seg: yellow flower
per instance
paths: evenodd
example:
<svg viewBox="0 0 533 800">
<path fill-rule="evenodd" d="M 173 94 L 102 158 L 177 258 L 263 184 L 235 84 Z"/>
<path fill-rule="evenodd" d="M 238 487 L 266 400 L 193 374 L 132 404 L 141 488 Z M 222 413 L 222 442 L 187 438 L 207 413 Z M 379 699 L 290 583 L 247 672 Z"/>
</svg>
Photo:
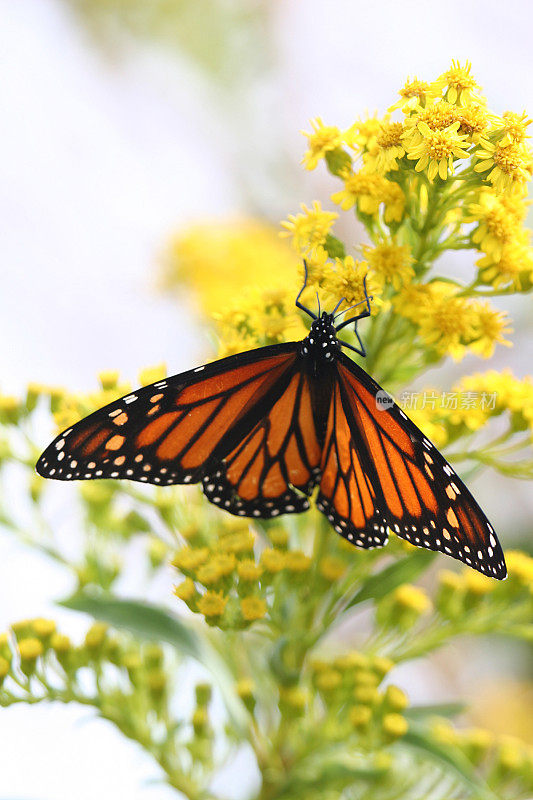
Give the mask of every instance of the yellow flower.
<svg viewBox="0 0 533 800">
<path fill-rule="evenodd" d="M 446 130 L 450 126 L 460 120 L 459 110 L 456 106 L 441 100 L 423 107 L 416 107 L 415 112 L 407 118 L 404 123 L 404 131 L 402 135 L 407 150 L 420 144 L 424 137 L 417 127 L 421 123 L 425 123 L 433 132 Z"/>
<path fill-rule="evenodd" d="M 343 259 L 336 259 L 334 267 L 327 275 L 323 283 L 323 289 L 326 296 L 326 303 L 332 303 L 336 305 L 340 299 L 344 297 L 345 303 L 341 308 L 355 305 L 365 300 L 363 281 L 368 272 L 368 264 L 364 261 L 355 261 L 352 256 L 347 256 Z M 374 301 L 371 305 L 372 310 L 376 310 L 376 302 L 380 293 L 376 283 L 371 277 L 367 282 L 367 291 Z"/>
<path fill-rule="evenodd" d="M 334 582 L 341 579 L 345 574 L 347 570 L 346 564 L 340 559 L 333 556 L 327 556 L 322 558 L 319 564 L 319 570 L 321 575 L 329 582 Z"/>
<path fill-rule="evenodd" d="M 477 247 L 491 257 L 498 260 L 501 256 L 504 246 L 510 244 L 517 235 L 519 229 L 519 225 L 515 215 L 510 212 L 504 203 L 499 198 L 488 192 L 484 192 L 480 195 L 478 203 L 471 203 L 468 208 L 469 214 L 464 220 L 468 223 L 475 222 L 477 226 L 472 235 L 472 240 Z"/>
<path fill-rule="evenodd" d="M 463 67 L 458 61 L 453 60 L 450 69 L 445 72 L 439 77 L 435 83 L 435 88 L 440 91 L 444 91 L 444 97 L 449 103 L 461 106 L 467 106 L 473 102 L 482 104 L 486 101 L 479 93 L 480 88 L 473 76 L 471 74 L 471 63 L 467 61 Z"/>
<path fill-rule="evenodd" d="M 205 586 L 211 586 L 217 584 L 220 580 L 222 576 L 222 573 L 217 564 L 212 561 L 210 561 L 199 568 L 196 573 L 196 580 Z"/>
<path fill-rule="evenodd" d="M 533 558 L 520 551 L 511 550 L 506 552 L 506 561 L 509 577 L 517 580 L 524 585 L 529 586 L 533 584 Z"/>
<path fill-rule="evenodd" d="M 326 692 L 333 691 L 341 685 L 342 681 L 342 676 L 340 672 L 332 668 L 328 668 L 317 675 L 315 680 L 317 687 L 321 690 Z"/>
<path fill-rule="evenodd" d="M 366 706 L 355 706 L 350 709 L 349 718 L 352 725 L 357 729 L 364 728 L 369 724 L 372 716 L 372 711 L 370 707 Z"/>
<path fill-rule="evenodd" d="M 394 739 L 400 738 L 406 734 L 408 730 L 408 722 L 404 717 L 397 713 L 388 713 L 383 718 L 383 730 L 386 735 L 391 738 Z"/>
<path fill-rule="evenodd" d="M 161 380 L 167 376 L 167 369 L 165 364 L 161 363 L 150 367 L 147 367 L 140 371 L 139 376 L 139 382 L 141 386 L 146 386 Z"/>
<path fill-rule="evenodd" d="M 459 132 L 466 135 L 469 141 L 475 144 L 479 143 L 482 137 L 489 125 L 489 120 L 487 112 L 483 106 L 474 105 L 470 105 L 465 107 L 456 107 L 457 117 L 460 123 Z"/>
<path fill-rule="evenodd" d="M 518 291 L 533 281 L 533 249 L 529 244 L 529 237 L 525 231 L 517 231 L 516 237 L 501 247 L 500 257 L 496 259 L 489 255 L 485 255 L 475 263 L 479 270 L 479 275 L 483 282 L 492 285 L 496 288 L 504 286 L 509 286 Z"/>
<path fill-rule="evenodd" d="M 248 621 L 253 621 L 264 618 L 267 612 L 267 606 L 264 599 L 252 596 L 241 599 L 241 611 L 244 619 Z"/>
<path fill-rule="evenodd" d="M 472 304 L 472 309 L 474 313 L 475 340 L 469 345 L 471 350 L 485 358 L 490 358 L 494 351 L 496 344 L 501 344 L 505 346 L 511 346 L 511 342 L 503 338 L 505 334 L 512 332 L 512 328 L 507 325 L 509 321 L 505 312 L 501 312 L 494 308 L 487 302 L 478 302 Z"/>
<path fill-rule="evenodd" d="M 453 175 L 454 168 L 453 159 L 468 158 L 468 153 L 463 147 L 464 141 L 467 137 L 458 133 L 460 123 L 456 122 L 442 130 L 433 130 L 424 122 L 419 122 L 417 128 L 423 138 L 421 142 L 414 146 L 410 145 L 406 157 L 411 160 L 417 160 L 415 171 L 427 170 L 428 177 L 432 181 L 438 174 L 444 181 L 448 176 L 448 171 Z"/>
<path fill-rule="evenodd" d="M 174 587 L 174 593 L 177 598 L 182 600 L 186 602 L 190 601 L 195 596 L 196 592 L 195 584 L 191 578 L 184 578 L 186 579 L 179 584 Z"/>
<path fill-rule="evenodd" d="M 407 695 L 398 687 L 391 684 L 386 688 L 384 699 L 387 706 L 395 711 L 402 711 L 407 707 L 409 703 Z"/>
<path fill-rule="evenodd" d="M 271 548 L 266 548 L 261 555 L 261 565 L 267 572 L 275 574 L 279 572 L 285 568 L 285 553 Z"/>
<path fill-rule="evenodd" d="M 375 146 L 368 150 L 363 159 L 366 166 L 371 170 L 383 174 L 399 168 L 397 161 L 405 155 L 405 149 L 402 141 L 403 127 L 402 123 L 396 122 L 391 123 L 383 123 L 380 131 L 376 138 L 376 142 Z"/>
<path fill-rule="evenodd" d="M 223 596 L 222 593 L 208 590 L 204 595 L 199 598 L 198 603 L 198 611 L 206 617 L 218 617 L 223 615 L 227 602 L 228 598 Z"/>
<path fill-rule="evenodd" d="M 294 550 L 296 551 L 288 551 L 285 558 L 285 568 L 294 573 L 302 573 L 308 571 L 311 565 L 311 558 L 304 554 L 303 552 Z"/>
<path fill-rule="evenodd" d="M 499 143 L 503 146 L 510 144 L 519 144 L 525 141 L 525 139 L 531 137 L 527 132 L 528 127 L 532 122 L 525 111 L 521 114 L 508 111 L 503 113 L 502 118 L 502 123 L 501 131 L 503 135 Z"/>
<path fill-rule="evenodd" d="M 321 159 L 324 158 L 327 152 L 334 150 L 341 146 L 343 139 L 341 132 L 336 126 L 325 126 L 320 118 L 310 121 L 313 131 L 309 133 L 302 131 L 303 135 L 307 137 L 309 149 L 305 152 L 303 162 L 307 170 L 314 170 Z"/>
<path fill-rule="evenodd" d="M 248 582 L 254 582 L 259 580 L 263 572 L 263 567 L 262 567 L 254 561 L 250 559 L 244 559 L 237 564 L 237 572 L 241 581 Z"/>
<path fill-rule="evenodd" d="M 225 536 L 219 540 L 217 547 L 221 552 L 225 552 L 237 554 L 245 553 L 249 553 L 253 551 L 255 536 L 248 528 L 240 532 L 233 533 Z"/>
<path fill-rule="evenodd" d="M 473 169 L 477 172 L 484 172 L 491 170 L 486 178 L 498 192 L 502 193 L 524 187 L 531 177 L 532 167 L 532 158 L 530 150 L 522 144 L 511 143 L 504 146 L 500 143 L 494 143 L 484 140 L 480 148 L 474 155 L 479 161 Z"/>
<path fill-rule="evenodd" d="M 408 584 L 403 584 L 396 589 L 393 593 L 394 600 L 397 605 L 407 610 L 415 612 L 419 615 L 427 613 L 431 610 L 431 601 L 425 592 L 421 588 Z"/>
<path fill-rule="evenodd" d="M 397 291 L 403 283 L 409 283 L 415 274 L 412 266 L 413 260 L 409 245 L 397 245 L 392 242 L 380 242 L 376 247 L 364 246 L 363 251 L 370 268 L 381 284 L 391 283 Z"/>
<path fill-rule="evenodd" d="M 356 150 L 364 150 L 372 149 L 375 145 L 383 124 L 388 122 L 389 118 L 387 115 L 382 121 L 375 115 L 371 117 L 367 116 L 366 120 L 358 120 L 344 133 L 343 138 L 346 144 Z"/>
<path fill-rule="evenodd" d="M 473 596 L 477 598 L 481 597 L 492 592 L 495 587 L 495 583 L 493 579 L 478 572 L 469 569 L 464 571 L 464 584 L 467 591 Z"/>
<path fill-rule="evenodd" d="M 281 223 L 282 227 L 286 229 L 279 235 L 292 238 L 292 244 L 297 251 L 304 255 L 319 245 L 323 245 L 338 215 L 336 212 L 329 212 L 322 210 L 320 201 L 314 201 L 311 209 L 304 204 L 300 205 L 304 213 L 295 215 L 289 215 L 288 220 Z"/>
<path fill-rule="evenodd" d="M 363 169 L 346 177 L 344 189 L 332 195 L 331 198 L 333 202 L 341 206 L 345 212 L 357 204 L 359 211 L 366 214 L 375 215 L 378 213 L 380 205 L 384 199 L 384 192 L 386 181 L 383 177 L 374 173 L 368 172 Z"/>
<path fill-rule="evenodd" d="M 391 112 L 398 109 L 402 109 L 406 114 L 420 106 L 423 107 L 429 100 L 435 98 L 435 89 L 428 83 L 420 80 L 415 77 L 412 79 L 408 78 L 404 85 L 399 91 L 400 99 L 390 107 L 389 111 Z"/>
<path fill-rule="evenodd" d="M 460 360 L 465 354 L 465 342 L 471 342 L 475 335 L 475 316 L 471 303 L 465 298 L 454 296 L 455 289 L 453 285 L 444 283 L 435 286 L 436 281 L 433 285 L 433 294 L 432 301 L 419 316 L 419 335 L 425 343 L 433 348 L 441 355 L 448 353 L 456 360 Z"/>
<path fill-rule="evenodd" d="M 393 305 L 396 311 L 404 317 L 414 322 L 418 322 L 422 314 L 431 309 L 434 298 L 434 288 L 433 284 L 423 284 L 413 283 L 403 287 L 393 299 Z"/>
<path fill-rule="evenodd" d="M 192 225 L 181 232 L 171 241 L 165 260 L 162 281 L 166 287 L 173 289 L 188 284 L 194 292 L 203 310 L 209 314 L 231 306 L 244 308 L 243 287 L 252 286 L 255 292 L 280 288 L 286 289 L 293 275 L 296 292 L 299 258 L 286 242 L 282 241 L 276 228 L 252 218 L 208 222 Z"/>
<path fill-rule="evenodd" d="M 186 546 L 177 552 L 172 560 L 172 565 L 184 572 L 190 571 L 193 572 L 208 560 L 209 555 L 209 551 L 207 547 L 198 548 L 194 548 Z"/>
</svg>

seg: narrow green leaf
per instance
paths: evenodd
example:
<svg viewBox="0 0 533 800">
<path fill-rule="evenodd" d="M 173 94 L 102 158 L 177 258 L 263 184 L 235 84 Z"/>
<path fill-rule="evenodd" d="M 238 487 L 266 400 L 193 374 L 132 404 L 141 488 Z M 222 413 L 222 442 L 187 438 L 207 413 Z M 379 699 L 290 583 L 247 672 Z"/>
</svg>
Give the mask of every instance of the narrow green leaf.
<svg viewBox="0 0 533 800">
<path fill-rule="evenodd" d="M 454 717 L 464 712 L 466 708 L 466 704 L 459 702 L 453 703 L 433 704 L 412 706 L 404 710 L 403 714 L 410 719 L 416 720 L 423 719 L 434 716 L 445 717 Z"/>
<path fill-rule="evenodd" d="M 399 586 L 405 583 L 410 583 L 426 570 L 436 556 L 435 552 L 421 549 L 399 560 L 377 573 L 372 574 L 364 583 L 345 608 L 350 608 L 359 603 L 372 599 L 379 600 Z"/>
<path fill-rule="evenodd" d="M 59 603 L 66 608 L 88 614 L 98 620 L 104 621 L 115 627 L 129 632 L 139 639 L 170 643 L 182 655 L 193 658 L 209 670 L 220 691 L 233 722 L 240 728 L 246 727 L 248 716 L 244 706 L 234 691 L 234 681 L 228 666 L 205 638 L 199 636 L 194 630 L 164 608 L 143 601 L 129 600 L 107 595 L 97 595 L 81 592 Z"/>
<path fill-rule="evenodd" d="M 401 740 L 402 744 L 424 752 L 424 754 L 430 757 L 442 767 L 452 772 L 470 789 L 475 791 L 477 800 L 500 800 L 479 777 L 470 762 L 462 753 L 449 746 L 435 742 L 429 738 L 426 731 L 411 727 Z"/>
</svg>

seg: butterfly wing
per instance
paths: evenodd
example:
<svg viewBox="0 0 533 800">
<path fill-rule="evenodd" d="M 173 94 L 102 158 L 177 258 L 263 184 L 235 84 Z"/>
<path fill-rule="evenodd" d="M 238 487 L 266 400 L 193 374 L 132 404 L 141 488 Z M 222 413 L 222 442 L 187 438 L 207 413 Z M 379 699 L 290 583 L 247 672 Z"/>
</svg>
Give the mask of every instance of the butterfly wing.
<svg viewBox="0 0 533 800">
<path fill-rule="evenodd" d="M 297 359 L 296 344 L 288 343 L 259 349 L 229 357 L 144 387 L 98 410 L 59 435 L 42 454 L 36 465 L 37 472 L 44 477 L 66 480 L 104 478 L 122 478 L 156 484 L 194 483 L 200 480 L 246 436 L 283 392 Z"/>
<path fill-rule="evenodd" d="M 374 544 L 382 544 L 384 525 L 414 545 L 446 553 L 483 573 L 499 579 L 505 578 L 506 570 L 503 552 L 491 525 L 464 483 L 435 447 L 394 402 L 386 405 L 377 402 L 376 394 L 383 391 L 376 382 L 342 353 L 337 362 L 338 378 L 335 390 L 335 412 L 338 416 L 336 435 L 349 442 L 350 451 L 359 461 L 359 465 L 354 461 L 343 481 L 354 482 L 359 490 L 366 485 L 367 493 L 363 489 L 362 505 L 366 495 L 368 510 L 365 520 L 373 525 L 366 538 L 378 539 Z M 326 511 L 332 507 L 338 526 L 343 520 L 348 523 L 343 489 L 332 495 L 327 468 L 322 477 L 321 490 L 328 504 Z M 353 513 L 349 521 L 357 530 L 349 529 L 356 544 L 361 541 L 363 516 L 356 505 L 359 516 L 356 526 Z M 370 518 L 371 505 L 379 507 L 373 512 L 382 519 Z"/>
<path fill-rule="evenodd" d="M 203 490 L 210 501 L 236 515 L 269 518 L 285 513 L 299 513 L 309 508 L 309 502 L 306 495 L 310 494 L 319 477 L 322 448 L 320 444 L 312 399 L 311 386 L 307 373 L 297 365 L 292 371 L 283 391 L 256 424 L 225 456 L 214 472 L 205 476 L 203 480 Z"/>
<path fill-rule="evenodd" d="M 321 449 L 317 436 L 309 381 L 297 354 L 297 343 L 289 343 L 259 349 L 220 360 L 140 389 L 98 410 L 58 436 L 38 459 L 37 470 L 42 476 L 63 480 L 122 478 L 161 485 L 202 482 L 204 494 L 212 503 L 238 516 L 274 517 L 281 513 L 296 513 L 309 508 L 307 497 L 318 478 Z"/>
</svg>

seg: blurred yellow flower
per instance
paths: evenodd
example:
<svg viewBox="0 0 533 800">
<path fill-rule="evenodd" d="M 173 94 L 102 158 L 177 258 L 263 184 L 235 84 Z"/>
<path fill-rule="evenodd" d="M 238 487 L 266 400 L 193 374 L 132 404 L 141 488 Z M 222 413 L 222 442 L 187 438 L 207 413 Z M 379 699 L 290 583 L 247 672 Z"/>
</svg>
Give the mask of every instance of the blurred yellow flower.
<svg viewBox="0 0 533 800">
<path fill-rule="evenodd" d="M 307 170 L 314 170 L 321 159 L 325 157 L 326 153 L 335 149 L 341 146 L 343 139 L 341 132 L 336 126 L 325 126 L 320 118 L 310 121 L 313 129 L 312 133 L 302 132 L 308 139 L 308 149 L 304 155 L 303 162 Z"/>
<path fill-rule="evenodd" d="M 487 192 L 482 192 L 479 197 L 479 202 L 471 203 L 468 208 L 468 215 L 464 221 L 478 223 L 472 235 L 472 241 L 481 250 L 495 259 L 500 259 L 504 246 L 511 243 L 518 233 L 518 222 L 515 215 L 510 212 L 504 203 L 496 196 Z"/>
<path fill-rule="evenodd" d="M 398 245 L 393 242 L 382 241 L 374 247 L 364 246 L 363 251 L 370 269 L 380 284 L 386 284 L 391 283 L 397 291 L 405 283 L 409 283 L 414 276 L 413 261 L 409 245 Z"/>
<path fill-rule="evenodd" d="M 267 606 L 265 601 L 261 598 L 253 596 L 242 598 L 241 603 L 241 611 L 244 619 L 248 621 L 253 621 L 264 618 L 267 612 Z"/>
<path fill-rule="evenodd" d="M 280 223 L 285 230 L 279 234 L 283 237 L 292 237 L 292 244 L 299 253 L 305 255 L 316 247 L 324 244 L 333 224 L 338 217 L 338 213 L 322 210 L 320 201 L 314 201 L 312 208 L 308 208 L 305 204 L 301 203 L 302 213 L 288 216 L 288 220 Z"/>
<path fill-rule="evenodd" d="M 203 614 L 206 617 L 219 617 L 224 613 L 227 602 L 227 597 L 223 597 L 222 593 L 208 590 L 204 595 L 199 598 L 197 606 L 199 612 Z"/>
<path fill-rule="evenodd" d="M 494 352 L 495 345 L 499 344 L 510 347 L 512 343 L 504 338 L 504 335 L 512 332 L 506 312 L 501 312 L 494 308 L 487 302 L 475 302 L 471 304 L 474 316 L 473 323 L 475 330 L 474 339 L 469 346 L 472 351 L 485 358 L 490 358 Z"/>
</svg>

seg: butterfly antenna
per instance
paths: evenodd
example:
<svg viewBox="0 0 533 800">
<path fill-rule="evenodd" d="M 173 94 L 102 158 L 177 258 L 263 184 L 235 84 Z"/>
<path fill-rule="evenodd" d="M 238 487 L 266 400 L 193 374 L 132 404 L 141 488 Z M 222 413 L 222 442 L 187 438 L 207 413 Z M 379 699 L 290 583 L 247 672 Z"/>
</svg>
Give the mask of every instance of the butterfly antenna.
<svg viewBox="0 0 533 800">
<path fill-rule="evenodd" d="M 320 317 L 321 313 L 321 308 L 319 295 L 317 290 L 316 294 L 318 306 L 318 317 Z"/>
<path fill-rule="evenodd" d="M 337 304 L 331 313 L 335 319 L 335 314 L 337 310 L 340 306 L 345 300 L 344 296 Z M 341 312 L 339 313 L 345 313 L 343 312 L 345 311 Z"/>
<path fill-rule="evenodd" d="M 316 320 L 317 316 L 300 302 L 300 298 L 307 285 L 308 272 L 307 263 L 305 259 L 303 260 L 304 268 L 304 283 L 300 291 L 297 296 L 295 303 L 296 307 L 308 314 L 311 318 Z"/>
</svg>

